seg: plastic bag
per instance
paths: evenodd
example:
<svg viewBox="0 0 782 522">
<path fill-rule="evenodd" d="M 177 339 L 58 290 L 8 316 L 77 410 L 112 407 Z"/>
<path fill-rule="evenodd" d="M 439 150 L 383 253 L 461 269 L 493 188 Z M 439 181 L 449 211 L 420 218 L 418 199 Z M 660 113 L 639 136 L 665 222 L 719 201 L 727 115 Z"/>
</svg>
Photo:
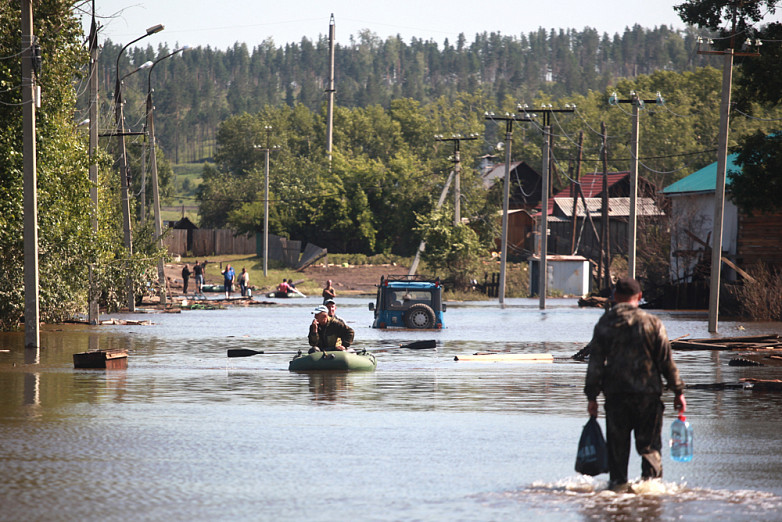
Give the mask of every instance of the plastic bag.
<svg viewBox="0 0 782 522">
<path fill-rule="evenodd" d="M 586 475 L 595 476 L 609 471 L 607 449 L 606 443 L 601 429 L 596 417 L 590 417 L 589 421 L 585 424 L 580 438 L 575 466 L 576 471 Z"/>
</svg>

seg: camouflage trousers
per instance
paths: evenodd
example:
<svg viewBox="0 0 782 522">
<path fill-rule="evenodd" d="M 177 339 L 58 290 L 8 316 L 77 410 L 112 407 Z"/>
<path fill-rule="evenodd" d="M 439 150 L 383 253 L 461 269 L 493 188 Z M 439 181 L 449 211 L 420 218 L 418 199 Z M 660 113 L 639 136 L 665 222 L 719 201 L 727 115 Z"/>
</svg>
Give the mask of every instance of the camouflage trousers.
<svg viewBox="0 0 782 522">
<path fill-rule="evenodd" d="M 611 481 L 615 483 L 627 483 L 627 470 L 630 452 L 631 432 L 634 433 L 636 450 L 642 458 L 641 475 L 643 479 L 662 478 L 661 435 L 664 406 L 659 396 L 654 394 L 629 394 L 627 395 L 613 395 L 606 397 L 605 405 L 606 417 L 606 434 L 610 475 Z"/>
</svg>

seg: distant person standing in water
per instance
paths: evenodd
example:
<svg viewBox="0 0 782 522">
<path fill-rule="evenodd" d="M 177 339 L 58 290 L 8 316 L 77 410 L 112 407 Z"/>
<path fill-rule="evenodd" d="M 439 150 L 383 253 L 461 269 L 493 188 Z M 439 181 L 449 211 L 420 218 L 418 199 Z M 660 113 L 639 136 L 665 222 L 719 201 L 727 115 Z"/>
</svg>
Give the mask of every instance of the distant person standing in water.
<svg viewBox="0 0 782 522">
<path fill-rule="evenodd" d="M 202 293 L 202 286 L 204 281 L 203 278 L 203 267 L 199 263 L 197 259 L 194 264 L 193 273 L 195 280 L 196 291 L 197 295 Z"/>
<path fill-rule="evenodd" d="M 242 296 L 246 296 L 248 286 L 249 282 L 249 275 L 245 268 L 243 267 L 241 272 L 239 276 L 239 283 Z"/>
<path fill-rule="evenodd" d="M 327 280 L 326 285 L 322 292 L 322 296 L 325 304 L 329 299 L 333 300 L 336 296 L 336 292 L 332 285 L 332 280 Z"/>
<path fill-rule="evenodd" d="M 588 414 L 593 417 L 598 415 L 597 397 L 601 391 L 605 396 L 606 432 L 610 476 L 609 489 L 620 490 L 626 486 L 631 434 L 634 431 L 636 451 L 642 456 L 642 480 L 662 478 L 661 436 L 664 405 L 661 400 L 663 375 L 674 394 L 674 408 L 683 412 L 687 409 L 683 393 L 684 385 L 672 357 L 671 346 L 664 326 L 658 318 L 638 308 L 642 294 L 640 284 L 634 278 L 620 278 L 616 284 L 614 294 L 615 305 L 601 317 L 594 329 L 593 337 L 588 346 L 590 353 L 584 391 L 588 400 Z"/>
<path fill-rule="evenodd" d="M 226 269 L 222 272 L 224 276 L 224 287 L 226 298 L 230 298 L 233 290 L 233 285 L 235 278 L 235 273 L 233 269 L 230 264 L 226 265 Z"/>
<path fill-rule="evenodd" d="M 191 274 L 191 272 L 187 264 L 185 264 L 181 272 L 183 280 L 183 294 L 187 294 L 188 288 L 189 279 Z"/>
</svg>

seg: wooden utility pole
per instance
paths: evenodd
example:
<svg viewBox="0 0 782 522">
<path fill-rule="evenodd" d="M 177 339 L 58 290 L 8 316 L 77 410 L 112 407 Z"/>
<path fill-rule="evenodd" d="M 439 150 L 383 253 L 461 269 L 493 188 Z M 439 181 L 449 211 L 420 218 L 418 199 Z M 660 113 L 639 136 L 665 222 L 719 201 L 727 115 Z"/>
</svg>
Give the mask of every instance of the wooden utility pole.
<svg viewBox="0 0 782 522">
<path fill-rule="evenodd" d="M 577 206 L 579 190 L 581 169 L 583 146 L 583 131 L 579 131 L 578 150 L 574 180 L 572 187 L 573 204 L 572 213 L 572 232 L 571 251 L 574 256 L 576 253 L 576 243 L 577 221 Z M 585 214 L 588 214 L 588 208 L 585 207 Z"/>
<path fill-rule="evenodd" d="M 706 54 L 723 55 L 723 68 L 718 145 L 717 176 L 715 190 L 715 202 L 713 223 L 711 268 L 708 329 L 710 333 L 718 333 L 719 302 L 721 274 L 722 243 L 726 178 L 726 171 L 728 151 L 729 123 L 731 97 L 733 56 L 759 56 L 759 52 L 734 52 L 734 40 L 736 31 L 735 10 L 734 19 L 729 48 L 723 51 L 708 51 L 698 50 L 698 54 Z"/>
<path fill-rule="evenodd" d="M 455 134 L 448 138 L 441 135 L 435 135 L 435 141 L 450 141 L 454 143 L 453 157 L 454 169 L 453 167 L 454 179 L 454 226 L 461 224 L 460 207 L 461 196 L 460 179 L 461 166 L 460 153 L 460 142 L 466 140 L 474 140 L 478 139 L 478 134 L 471 134 L 467 136 L 463 136 L 459 134 Z"/>
<path fill-rule="evenodd" d="M 92 205 L 92 213 L 91 226 L 94 237 L 97 237 L 99 224 L 98 219 L 99 202 L 98 195 L 98 166 L 97 162 L 98 130 L 99 125 L 98 116 L 98 39 L 97 35 L 98 29 L 95 16 L 95 2 L 92 2 L 92 18 L 89 39 L 90 64 L 89 83 L 89 152 L 90 164 L 89 169 L 90 191 L 90 197 Z M 88 297 L 88 321 L 92 326 L 99 323 L 99 295 L 94 264 L 90 263 L 88 267 L 89 282 Z"/>
<path fill-rule="evenodd" d="M 492 113 L 485 113 L 485 119 L 495 121 L 505 121 L 506 125 L 505 152 L 505 170 L 503 190 L 503 206 L 502 225 L 501 248 L 501 259 L 500 278 L 498 288 L 498 296 L 500 305 L 504 307 L 505 299 L 506 269 L 508 244 L 508 226 L 510 183 L 510 171 L 512 140 L 513 122 L 528 122 L 533 121 L 533 117 L 518 117 L 514 114 L 510 114 L 506 113 L 505 117 L 496 116 Z"/>
<path fill-rule="evenodd" d="M 646 103 L 656 103 L 661 105 L 665 102 L 658 91 L 656 99 L 643 100 L 639 98 L 635 91 L 631 91 L 630 99 L 620 100 L 614 92 L 609 99 L 609 105 L 615 105 L 622 103 L 628 103 L 632 105 L 631 151 L 630 196 L 630 202 L 628 228 L 628 276 L 635 278 L 637 263 L 636 255 L 637 249 L 637 200 L 638 170 L 639 162 L 638 158 L 640 125 L 639 124 L 639 110 L 645 107 Z"/>
<path fill-rule="evenodd" d="M 267 277 L 268 271 L 268 241 L 269 229 L 268 225 L 269 221 L 269 187 L 270 165 L 270 152 L 278 148 L 277 146 L 271 147 L 271 137 L 272 127 L 267 125 L 264 128 L 266 135 L 266 143 L 265 147 L 255 145 L 254 147 L 265 152 L 264 169 L 265 174 L 264 189 L 264 224 L 263 247 L 263 271 L 264 277 Z"/>
<path fill-rule="evenodd" d="M 552 193 L 551 180 L 553 141 L 550 126 L 551 115 L 555 113 L 571 113 L 575 111 L 575 107 L 568 106 L 564 109 L 553 109 L 549 104 L 548 108 L 544 107 L 539 110 L 543 115 L 543 133 L 544 143 L 543 156 L 542 185 L 541 210 L 540 240 L 539 287 L 539 309 L 545 309 L 546 305 L 548 275 L 547 270 L 548 200 Z"/>
<path fill-rule="evenodd" d="M 328 96 L 327 113 L 327 133 L 326 138 L 328 161 L 331 165 L 333 141 L 333 116 L 334 102 L 335 84 L 334 80 L 335 58 L 334 52 L 335 48 L 335 22 L 333 13 L 332 12 L 329 25 L 329 72 L 328 87 L 326 91 Z M 266 276 L 266 269 L 264 269 L 264 276 Z M 268 159 L 268 151 L 267 156 Z"/>
<path fill-rule="evenodd" d="M 609 216 L 609 200 L 607 176 L 607 134 L 605 122 L 601 122 L 602 144 L 601 154 L 603 167 L 603 173 L 602 196 L 601 200 L 602 206 L 601 219 L 602 217 L 601 250 L 600 261 L 598 271 L 598 288 L 604 283 L 606 288 L 610 287 L 610 268 L 611 254 Z"/>
<path fill-rule="evenodd" d="M 22 76 L 21 84 L 23 113 L 23 153 L 24 257 L 25 347 L 37 349 L 40 347 L 40 336 L 39 327 L 40 317 L 39 294 L 38 233 L 36 143 L 36 106 L 38 99 L 36 92 L 34 64 L 37 46 L 36 38 L 33 34 L 33 21 L 32 0 L 22 0 L 21 18 Z"/>
</svg>

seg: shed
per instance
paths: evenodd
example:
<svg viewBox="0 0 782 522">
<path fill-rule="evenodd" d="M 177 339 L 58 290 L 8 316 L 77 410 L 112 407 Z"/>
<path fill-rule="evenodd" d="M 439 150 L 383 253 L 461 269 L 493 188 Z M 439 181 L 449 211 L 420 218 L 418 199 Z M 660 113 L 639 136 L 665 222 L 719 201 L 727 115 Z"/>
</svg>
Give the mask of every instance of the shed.
<svg viewBox="0 0 782 522">
<path fill-rule="evenodd" d="M 572 255 L 554 255 L 546 257 L 547 271 L 547 282 L 548 292 L 556 291 L 566 295 L 583 296 L 588 294 L 590 290 L 590 263 L 588 259 L 582 256 Z M 531 296 L 539 295 L 539 275 L 540 258 L 536 256 L 529 257 L 530 291 Z"/>
</svg>

